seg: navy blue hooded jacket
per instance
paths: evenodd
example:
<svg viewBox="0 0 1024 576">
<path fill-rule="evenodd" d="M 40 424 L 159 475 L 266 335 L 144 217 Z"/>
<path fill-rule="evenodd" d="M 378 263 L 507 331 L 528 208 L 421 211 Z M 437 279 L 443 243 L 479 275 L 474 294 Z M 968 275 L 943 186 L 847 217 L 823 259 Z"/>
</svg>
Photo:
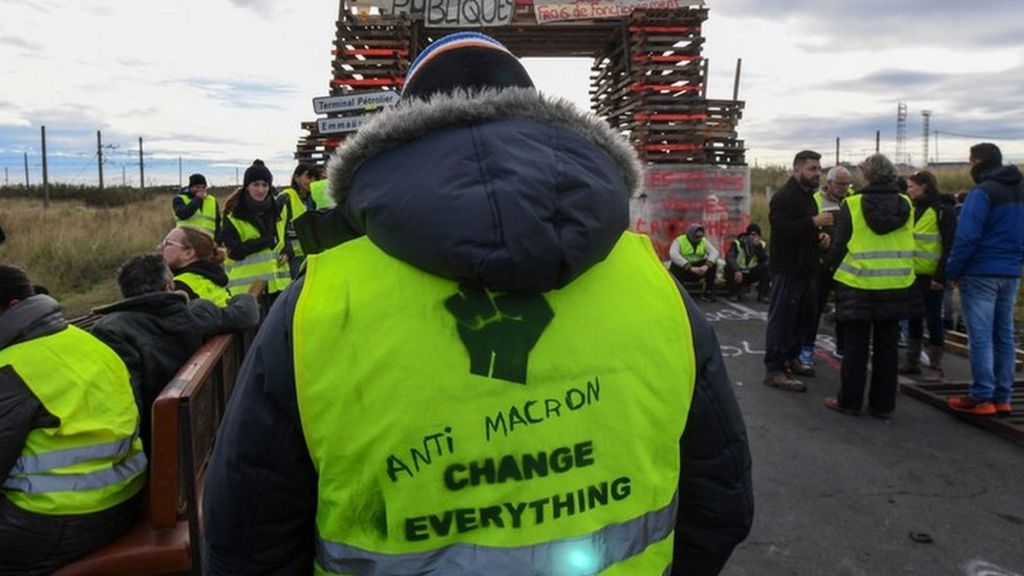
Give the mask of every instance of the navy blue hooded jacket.
<svg viewBox="0 0 1024 576">
<path fill-rule="evenodd" d="M 394 107 L 360 130 L 331 163 L 331 189 L 349 229 L 368 236 L 381 249 L 430 273 L 499 291 L 543 292 L 563 286 L 605 258 L 628 224 L 628 198 L 641 179 L 636 156 L 627 143 L 598 118 L 581 113 L 565 102 L 548 100 L 529 88 L 439 97 Z M 302 433 L 293 373 L 292 318 L 305 278 L 298 279 L 277 300 L 244 363 L 223 423 L 207 476 L 203 507 L 205 526 L 204 554 L 207 574 L 310 574 L 313 566 L 317 477 Z M 713 331 L 687 296 L 681 295 L 690 314 L 697 362 L 697 379 L 687 427 L 679 442 L 681 464 L 674 574 L 713 575 L 719 573 L 735 546 L 747 536 L 752 520 L 753 504 L 748 443 L 744 424 Z"/>
<path fill-rule="evenodd" d="M 946 264 L 946 276 L 953 281 L 963 276 L 1021 277 L 1021 264 L 1024 260 L 1024 191 L 1021 172 L 1015 165 L 998 167 L 982 173 L 978 180 L 978 185 L 969 193 L 959 216 L 954 243 Z"/>
</svg>

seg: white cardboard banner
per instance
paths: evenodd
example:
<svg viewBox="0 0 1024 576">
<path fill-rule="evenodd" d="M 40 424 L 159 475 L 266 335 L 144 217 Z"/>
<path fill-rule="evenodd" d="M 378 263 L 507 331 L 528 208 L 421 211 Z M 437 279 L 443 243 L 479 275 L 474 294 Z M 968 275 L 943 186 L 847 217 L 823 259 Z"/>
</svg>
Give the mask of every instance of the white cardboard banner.
<svg viewBox="0 0 1024 576">
<path fill-rule="evenodd" d="M 586 20 L 608 18 L 619 18 L 627 16 L 637 9 L 673 9 L 697 6 L 704 6 L 704 0 L 534 0 L 534 9 L 537 21 L 541 24 L 552 22 L 572 20 Z"/>
<path fill-rule="evenodd" d="M 515 0 L 351 0 L 349 5 L 358 9 L 375 7 L 385 14 L 407 14 L 416 19 L 424 20 L 426 27 L 450 28 L 469 27 L 493 27 L 510 25 L 515 12 Z"/>
</svg>

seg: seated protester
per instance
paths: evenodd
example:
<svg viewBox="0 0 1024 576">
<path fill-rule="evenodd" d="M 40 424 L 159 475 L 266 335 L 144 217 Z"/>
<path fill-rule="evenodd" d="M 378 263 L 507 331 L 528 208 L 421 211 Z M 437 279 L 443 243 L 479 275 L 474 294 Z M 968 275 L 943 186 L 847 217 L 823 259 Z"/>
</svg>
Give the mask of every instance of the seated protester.
<svg viewBox="0 0 1024 576">
<path fill-rule="evenodd" d="M 271 193 L 273 178 L 271 173 L 261 160 L 256 160 L 245 172 L 242 187 L 235 191 L 225 202 L 221 241 L 229 254 L 225 264 L 229 279 L 228 289 L 234 294 L 246 293 L 255 282 L 265 281 L 267 285 L 265 294 L 261 299 L 262 309 L 265 315 L 276 297 L 291 281 L 289 266 L 289 250 L 285 242 L 285 227 L 286 213 Z"/>
<path fill-rule="evenodd" d="M 225 307 L 232 295 L 227 288 L 229 279 L 223 267 L 224 253 L 215 246 L 213 240 L 204 233 L 193 228 L 179 227 L 171 230 L 158 246 L 164 260 L 174 276 L 175 289 L 185 292 L 192 299 L 202 298 L 210 301 L 220 307 Z"/>
<path fill-rule="evenodd" d="M 706 240 L 704 227 L 699 224 L 691 224 L 688 228 L 686 234 L 675 239 L 671 244 L 669 253 L 671 261 L 669 271 L 682 283 L 701 281 L 704 287 L 700 298 L 708 303 L 715 300 L 712 294 L 714 285 L 719 254 L 716 248 Z"/>
<path fill-rule="evenodd" d="M 318 207 L 311 193 L 311 184 L 318 174 L 315 166 L 301 163 L 294 169 L 289 188 L 284 189 L 276 198 L 277 203 L 283 207 L 285 219 L 286 237 L 292 256 L 289 261 L 291 278 L 297 277 L 304 257 L 302 247 L 298 240 L 293 224 L 294 220 L 306 212 L 318 209 Z"/>
<path fill-rule="evenodd" d="M 47 295 L 37 294 L 21 269 L 0 265 L 0 494 L 0 574 L 45 575 L 112 542 L 130 528 L 138 517 L 147 461 L 137 435 L 140 419 L 124 363 L 105 345 L 86 332 L 65 322 L 58 303 Z"/>
<path fill-rule="evenodd" d="M 92 333 L 116 351 L 127 366 L 142 416 L 142 438 L 148 454 L 149 448 L 151 406 L 158 395 L 179 369 L 203 343 L 207 336 L 217 333 L 238 331 L 254 327 L 258 321 L 258 307 L 254 298 L 246 293 L 233 296 L 223 309 L 204 299 L 189 301 L 185 294 L 175 291 L 173 278 L 162 257 L 156 253 L 132 258 L 123 264 L 118 272 L 118 282 L 125 300 L 93 310 L 102 316 L 92 328 Z"/>
<path fill-rule="evenodd" d="M 750 224 L 744 233 L 740 235 L 734 240 L 726 254 L 726 281 L 733 299 L 737 302 L 741 300 L 741 287 L 757 282 L 757 302 L 762 303 L 767 302 L 770 286 L 770 275 L 768 269 L 768 257 L 765 242 L 762 238 L 760 225 Z"/>
</svg>

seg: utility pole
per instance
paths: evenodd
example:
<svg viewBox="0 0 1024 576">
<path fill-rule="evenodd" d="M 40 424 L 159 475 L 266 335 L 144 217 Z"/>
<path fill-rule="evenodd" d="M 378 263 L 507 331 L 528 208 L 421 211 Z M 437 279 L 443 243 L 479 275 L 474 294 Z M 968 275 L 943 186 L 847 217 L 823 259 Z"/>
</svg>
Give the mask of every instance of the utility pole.
<svg viewBox="0 0 1024 576">
<path fill-rule="evenodd" d="M 880 153 L 880 130 L 876 130 L 876 135 L 875 152 L 876 154 Z"/>
<path fill-rule="evenodd" d="M 179 180 L 179 184 L 178 185 L 179 189 L 182 188 L 183 184 L 182 175 L 182 160 L 181 156 L 179 156 L 178 161 Z"/>
<path fill-rule="evenodd" d="M 139 185 L 140 191 L 145 192 L 144 173 L 143 141 L 142 137 L 139 137 L 138 141 L 139 145 L 139 161 L 140 183 Z"/>
<path fill-rule="evenodd" d="M 935 159 L 936 163 L 940 162 L 939 151 L 939 142 L 938 133 L 935 129 L 934 134 Z"/>
<path fill-rule="evenodd" d="M 929 139 L 931 110 L 921 110 L 923 127 L 922 131 L 923 139 L 923 162 L 922 166 L 927 166 L 929 163 Z"/>
<path fill-rule="evenodd" d="M 9 186 L 9 176 L 8 167 L 5 166 L 4 169 L 5 177 L 4 179 L 5 183 L 5 187 Z M 237 168 L 236 170 L 236 176 L 237 174 Z"/>
<path fill-rule="evenodd" d="M 239 169 L 236 165 L 235 172 L 235 178 L 236 182 L 235 184 L 237 188 L 240 185 L 239 180 Z"/>
<path fill-rule="evenodd" d="M 103 171 L 103 158 L 102 147 L 101 132 L 97 129 L 97 146 L 98 166 L 99 188 L 101 192 L 104 188 Z"/>
<path fill-rule="evenodd" d="M 25 187 L 28 188 L 30 184 L 29 177 L 29 170 L 28 166 L 27 151 L 23 155 L 24 163 L 25 183 Z"/>
<path fill-rule="evenodd" d="M 126 175 L 126 165 L 122 164 L 122 187 L 126 187 L 127 186 Z"/>
<path fill-rule="evenodd" d="M 42 163 L 43 193 L 44 207 L 44 211 L 48 209 L 49 205 L 49 193 L 48 170 L 47 158 L 46 135 L 46 130 L 45 126 L 41 126 Z"/>
<path fill-rule="evenodd" d="M 738 58 L 737 61 L 734 82 L 733 101 L 738 101 L 738 96 L 739 86 L 742 64 L 742 58 Z"/>
<path fill-rule="evenodd" d="M 837 136 L 835 144 L 835 166 L 838 166 L 840 162 L 840 138 Z"/>
</svg>

